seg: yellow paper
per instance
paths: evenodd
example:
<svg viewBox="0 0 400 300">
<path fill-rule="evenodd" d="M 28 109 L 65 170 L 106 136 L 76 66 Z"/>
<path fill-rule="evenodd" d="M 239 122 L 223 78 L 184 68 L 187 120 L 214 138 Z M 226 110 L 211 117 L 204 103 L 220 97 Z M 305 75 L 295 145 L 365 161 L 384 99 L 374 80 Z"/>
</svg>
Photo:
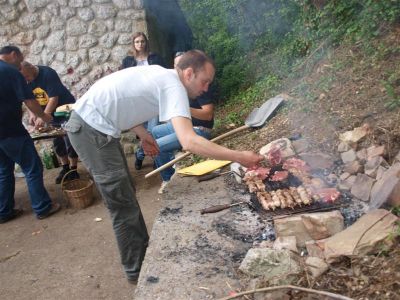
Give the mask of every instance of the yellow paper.
<svg viewBox="0 0 400 300">
<path fill-rule="evenodd" d="M 180 174 L 198 176 L 206 174 L 222 167 L 226 165 L 231 163 L 231 161 L 221 160 L 208 160 L 176 171 Z"/>
</svg>

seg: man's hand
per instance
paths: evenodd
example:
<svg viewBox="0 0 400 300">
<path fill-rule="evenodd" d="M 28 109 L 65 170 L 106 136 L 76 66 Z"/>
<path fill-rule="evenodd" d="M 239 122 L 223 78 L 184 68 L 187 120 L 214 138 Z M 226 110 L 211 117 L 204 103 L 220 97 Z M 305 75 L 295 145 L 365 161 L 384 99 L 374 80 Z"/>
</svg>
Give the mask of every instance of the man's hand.
<svg viewBox="0 0 400 300">
<path fill-rule="evenodd" d="M 145 154 L 150 156 L 153 157 L 159 154 L 159 149 L 158 145 L 153 137 L 149 134 L 147 134 L 143 139 L 141 136 L 141 143 Z"/>
<path fill-rule="evenodd" d="M 152 136 L 143 126 L 144 125 L 138 125 L 132 129 L 140 139 L 145 154 L 153 157 L 159 154 L 159 148 L 155 140 Z"/>
<path fill-rule="evenodd" d="M 34 126 L 36 121 L 36 117 L 37 118 L 34 114 L 29 111 L 29 125 L 30 125 Z"/>
<path fill-rule="evenodd" d="M 46 123 L 50 123 L 53 119 L 53 116 L 52 118 L 51 114 L 44 113 L 40 118 L 36 118 L 36 120 L 34 124 L 35 126 L 35 128 L 44 127 Z"/>
<path fill-rule="evenodd" d="M 240 158 L 238 162 L 242 165 L 246 167 L 252 167 L 258 165 L 265 157 L 262 155 L 255 153 L 251 151 L 241 151 L 240 154 L 241 152 Z"/>
</svg>

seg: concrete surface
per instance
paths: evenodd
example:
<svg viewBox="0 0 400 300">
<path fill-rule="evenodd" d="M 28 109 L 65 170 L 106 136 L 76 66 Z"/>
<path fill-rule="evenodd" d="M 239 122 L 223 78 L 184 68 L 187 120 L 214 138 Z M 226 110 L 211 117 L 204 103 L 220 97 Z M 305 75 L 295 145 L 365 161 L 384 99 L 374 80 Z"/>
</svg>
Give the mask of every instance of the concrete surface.
<svg viewBox="0 0 400 300">
<path fill-rule="evenodd" d="M 145 258 L 137 287 L 134 294 L 136 300 L 177 299 L 216 299 L 227 295 L 231 291 L 240 287 L 240 280 L 243 275 L 237 273 L 238 266 L 252 244 L 255 234 L 259 234 L 263 227 L 257 214 L 253 213 L 246 204 L 213 214 L 201 215 L 199 211 L 203 208 L 218 204 L 231 203 L 233 199 L 223 178 L 219 177 L 209 181 L 198 183 L 194 178 L 186 177 L 174 177 L 163 196 L 163 203 L 152 229 L 149 246 Z M 240 195 L 240 190 L 232 193 Z"/>
</svg>

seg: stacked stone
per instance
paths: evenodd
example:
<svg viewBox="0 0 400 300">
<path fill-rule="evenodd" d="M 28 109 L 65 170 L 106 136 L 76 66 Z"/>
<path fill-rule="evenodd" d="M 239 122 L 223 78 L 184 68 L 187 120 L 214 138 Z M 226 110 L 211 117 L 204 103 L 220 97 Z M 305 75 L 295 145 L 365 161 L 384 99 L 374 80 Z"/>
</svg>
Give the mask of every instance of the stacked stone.
<svg viewBox="0 0 400 300">
<path fill-rule="evenodd" d="M 94 82 L 101 77 L 119 69 L 122 60 L 127 54 L 131 46 L 132 33 L 136 31 L 147 32 L 143 2 L 139 0 L 27 0 L 0 0 L 0 47 L 12 44 L 20 47 L 28 61 L 34 64 L 46 65 L 55 69 L 64 83 L 76 97 L 81 96 L 90 86 Z"/>
<path fill-rule="evenodd" d="M 339 136 L 341 141 L 338 147 L 338 151 L 344 164 L 343 171 L 340 177 L 339 189 L 350 191 L 353 196 L 368 203 L 371 209 L 380 207 L 386 203 L 396 206 L 400 204 L 400 152 L 396 157 L 391 165 L 385 160 L 386 150 L 384 145 L 371 145 L 365 148 L 360 148 L 359 144 L 372 130 L 366 125 L 344 133 Z"/>
</svg>

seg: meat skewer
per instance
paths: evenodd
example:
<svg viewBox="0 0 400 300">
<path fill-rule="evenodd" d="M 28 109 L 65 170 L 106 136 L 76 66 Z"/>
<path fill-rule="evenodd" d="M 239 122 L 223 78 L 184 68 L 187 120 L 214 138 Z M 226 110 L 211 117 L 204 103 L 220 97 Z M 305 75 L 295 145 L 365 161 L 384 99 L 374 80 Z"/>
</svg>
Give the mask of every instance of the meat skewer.
<svg viewBox="0 0 400 300">
<path fill-rule="evenodd" d="M 287 189 L 283 190 L 283 194 L 286 199 L 286 203 L 289 205 L 287 206 L 293 209 L 296 205 L 296 203 L 293 198 L 289 192 L 289 190 L 285 190 Z"/>
<path fill-rule="evenodd" d="M 303 203 L 307 205 L 311 204 L 311 199 L 305 188 L 303 186 L 299 186 L 298 188 L 297 186 L 297 190 Z"/>
</svg>

